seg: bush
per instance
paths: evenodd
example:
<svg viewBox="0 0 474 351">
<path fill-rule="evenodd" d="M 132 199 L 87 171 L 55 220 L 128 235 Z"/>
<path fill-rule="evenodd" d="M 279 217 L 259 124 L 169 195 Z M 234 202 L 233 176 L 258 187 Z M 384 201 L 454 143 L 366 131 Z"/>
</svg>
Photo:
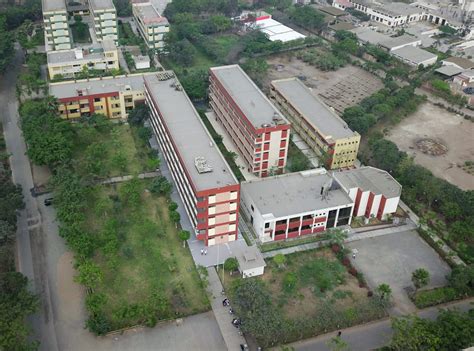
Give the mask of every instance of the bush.
<svg viewBox="0 0 474 351">
<path fill-rule="evenodd" d="M 459 294 L 454 288 L 450 287 L 442 287 L 438 288 L 429 290 L 419 291 L 413 296 L 413 301 L 418 308 L 424 308 L 448 302 L 455 300 L 459 298 Z"/>
<path fill-rule="evenodd" d="M 232 257 L 229 257 L 224 263 L 224 269 L 230 272 L 236 271 L 238 268 L 238 262 L 236 258 Z"/>
<path fill-rule="evenodd" d="M 298 278 L 296 274 L 292 272 L 288 272 L 290 273 L 286 273 L 283 279 L 282 283 L 282 287 L 285 292 L 289 293 L 293 293 L 295 290 L 297 286 L 297 284 Z"/>
</svg>

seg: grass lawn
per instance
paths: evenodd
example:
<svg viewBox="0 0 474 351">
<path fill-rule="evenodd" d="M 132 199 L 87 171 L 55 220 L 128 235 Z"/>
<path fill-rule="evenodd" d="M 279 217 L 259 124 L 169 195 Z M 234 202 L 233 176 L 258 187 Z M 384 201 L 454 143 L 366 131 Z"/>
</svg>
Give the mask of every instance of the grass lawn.
<svg viewBox="0 0 474 351">
<path fill-rule="evenodd" d="M 70 25 L 71 31 L 72 31 L 73 41 L 76 43 L 91 43 L 92 41 L 90 37 L 89 30 L 87 24 L 80 22 L 79 23 L 75 23 Z"/>
<path fill-rule="evenodd" d="M 257 338 L 260 346 L 276 345 L 280 343 L 286 343 L 324 333 L 334 330 L 366 322 L 386 316 L 386 312 L 376 297 L 368 297 L 368 289 L 360 286 L 358 280 L 347 272 L 346 267 L 341 264 L 330 249 L 325 248 L 287 255 L 285 265 L 279 268 L 271 259 L 267 260 L 267 265 L 264 276 L 246 279 L 256 279 L 262 281 L 265 290 L 271 298 L 272 309 L 277 313 L 284 326 L 276 337 L 272 336 L 270 341 Z M 235 275 L 231 276 L 227 274 L 225 281 L 226 288 L 234 298 L 239 285 L 244 281 Z M 238 300 L 231 301 L 232 305 L 236 310 L 238 315 L 248 315 L 244 309 L 245 303 L 240 305 Z M 261 323 L 266 323 L 264 318 Z"/>
<path fill-rule="evenodd" d="M 88 197 L 87 226 L 103 244 L 95 253 L 94 260 L 100 267 L 105 278 L 93 292 L 105 294 L 106 302 L 103 308 L 104 315 L 111 324 L 112 330 L 145 322 L 143 318 L 148 308 L 158 312 L 157 320 L 172 318 L 193 314 L 209 310 L 210 305 L 188 248 L 184 248 L 178 236 L 177 230 L 169 218 L 166 198 L 152 194 L 145 189 L 150 182 L 136 179 L 116 186 L 96 186 Z"/>
<path fill-rule="evenodd" d="M 282 241 L 277 241 L 261 244 L 260 248 L 261 252 L 266 252 L 279 249 L 296 246 L 309 243 L 320 241 L 327 239 L 326 233 L 311 235 L 293 239 Z"/>
<path fill-rule="evenodd" d="M 77 172 L 82 176 L 87 176 L 92 174 L 97 178 L 102 178 L 132 174 L 137 174 L 146 171 L 153 171 L 155 168 L 151 162 L 151 152 L 147 144 L 139 138 L 137 129 L 133 128 L 126 124 L 117 124 L 109 122 L 104 128 L 100 129 L 92 128 L 82 124 L 77 126 L 77 137 L 74 144 L 74 153 L 73 158 L 75 161 L 74 166 Z"/>
<path fill-rule="evenodd" d="M 290 172 L 296 172 L 310 169 L 314 168 L 309 160 L 306 155 L 304 155 L 302 151 L 296 146 L 291 139 L 288 148 L 288 152 L 286 169 Z"/>
</svg>

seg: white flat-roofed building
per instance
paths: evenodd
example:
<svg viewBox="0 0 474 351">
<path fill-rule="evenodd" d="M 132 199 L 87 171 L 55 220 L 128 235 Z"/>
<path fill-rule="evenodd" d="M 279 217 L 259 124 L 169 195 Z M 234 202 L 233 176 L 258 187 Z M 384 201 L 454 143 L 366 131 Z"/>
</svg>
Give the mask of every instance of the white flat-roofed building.
<svg viewBox="0 0 474 351">
<path fill-rule="evenodd" d="M 309 234 L 321 232 L 327 229 L 350 224 L 353 210 L 354 202 L 345 190 L 329 175 L 324 168 L 269 177 L 241 183 L 241 208 L 250 221 L 260 241 L 264 242 L 276 240 L 283 240 Z"/>
<path fill-rule="evenodd" d="M 55 76 L 59 75 L 65 78 L 73 78 L 79 73 L 83 71 L 84 67 L 90 70 L 108 71 L 119 68 L 118 50 L 113 41 L 109 40 L 104 40 L 102 43 L 85 48 L 80 48 L 68 50 L 54 51 L 47 53 L 47 63 L 49 76 L 52 80 Z"/>
<path fill-rule="evenodd" d="M 71 49 L 71 34 L 68 23 L 68 15 L 65 0 L 42 0 L 42 7 L 45 36 L 45 44 L 47 51 L 64 50 Z"/>
<path fill-rule="evenodd" d="M 421 39 L 411 35 L 403 34 L 403 35 L 396 37 L 387 37 L 387 39 L 380 43 L 380 46 L 384 47 L 386 49 L 390 52 L 407 46 L 414 47 L 421 45 Z"/>
<path fill-rule="evenodd" d="M 391 27 L 395 27 L 409 23 L 422 20 L 426 18 L 426 13 L 420 8 L 412 6 L 412 5 L 400 2 L 388 2 L 380 3 L 364 0 L 351 0 L 355 10 L 361 11 L 369 16 L 371 20 L 378 22 Z"/>
<path fill-rule="evenodd" d="M 134 17 L 139 31 L 142 37 L 145 41 L 149 49 L 163 50 L 164 46 L 164 35 L 169 32 L 169 24 L 167 19 L 160 14 L 152 4 L 148 2 L 149 3 L 133 3 L 132 8 Z"/>
<path fill-rule="evenodd" d="M 358 217 L 363 216 L 368 219 L 376 217 L 381 220 L 385 219 L 390 215 L 396 212 L 400 199 L 402 187 L 389 173 L 383 170 L 371 167 L 361 167 L 361 168 L 345 171 L 337 172 L 333 172 L 333 176 L 344 189 L 355 203 L 353 216 Z"/>
<path fill-rule="evenodd" d="M 214 67 L 210 68 L 210 83 L 209 94 L 210 104 L 215 113 L 216 119 L 223 127 L 232 140 L 240 155 L 248 166 L 248 171 L 259 177 L 282 173 L 286 164 L 289 140 L 290 128 L 289 122 L 248 76 L 237 64 L 228 66 Z"/>
<path fill-rule="evenodd" d="M 418 67 L 419 65 L 428 66 L 435 64 L 437 61 L 438 57 L 437 55 L 422 49 L 415 47 L 410 46 L 406 46 L 399 49 L 393 50 L 391 54 L 398 59 L 410 65 L 411 66 Z"/>
<path fill-rule="evenodd" d="M 353 167 L 356 160 L 360 141 L 360 135 L 349 128 L 346 122 L 341 119 L 333 110 L 326 105 L 315 95 L 297 78 L 290 78 L 280 80 L 272 81 L 270 95 L 272 99 L 281 109 L 290 120 L 292 127 L 308 145 L 312 149 L 318 154 L 324 156 L 325 165 L 331 169 Z"/>
<path fill-rule="evenodd" d="M 239 266 L 239 271 L 243 278 L 247 278 L 256 276 L 263 275 L 266 264 L 260 251 L 256 245 L 247 247 L 243 249 L 238 249 L 234 252 Z"/>
<path fill-rule="evenodd" d="M 118 40 L 117 23 L 117 19 L 116 10 L 112 0 L 89 0 L 90 11 L 93 19 L 94 25 L 94 30 L 98 41 L 107 40 L 105 39 L 113 40 L 116 44 Z"/>
<path fill-rule="evenodd" d="M 152 74 L 144 77 L 146 99 L 151 111 L 151 123 L 171 172 L 177 189 L 191 222 L 194 226 L 197 239 L 202 240 L 209 246 L 237 240 L 238 230 L 238 217 L 240 193 L 240 186 L 220 151 L 207 130 L 194 106 L 173 73 L 169 71 Z"/>
</svg>

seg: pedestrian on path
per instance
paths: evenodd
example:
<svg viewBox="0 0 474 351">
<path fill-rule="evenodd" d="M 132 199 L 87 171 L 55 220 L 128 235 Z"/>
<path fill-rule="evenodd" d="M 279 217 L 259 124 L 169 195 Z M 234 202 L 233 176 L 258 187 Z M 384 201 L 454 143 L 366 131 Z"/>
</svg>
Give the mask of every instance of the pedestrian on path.
<svg viewBox="0 0 474 351">
<path fill-rule="evenodd" d="M 204 250 L 204 255 L 207 255 L 207 250 L 208 249 Z"/>
<path fill-rule="evenodd" d="M 338 331 L 338 332 L 337 336 L 340 337 L 341 337 L 342 333 L 342 331 Z"/>
<path fill-rule="evenodd" d="M 201 255 L 205 254 L 204 253 L 204 249 L 201 249 Z"/>
<path fill-rule="evenodd" d="M 354 252 L 352 255 L 353 260 L 354 259 L 356 258 L 356 254 Z"/>
</svg>

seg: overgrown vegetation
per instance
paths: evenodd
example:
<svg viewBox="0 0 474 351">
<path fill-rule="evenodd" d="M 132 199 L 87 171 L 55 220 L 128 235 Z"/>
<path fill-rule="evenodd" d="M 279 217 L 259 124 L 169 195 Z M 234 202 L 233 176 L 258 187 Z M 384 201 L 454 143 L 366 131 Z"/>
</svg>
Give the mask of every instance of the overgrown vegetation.
<svg viewBox="0 0 474 351">
<path fill-rule="evenodd" d="M 436 95 L 442 98 L 453 105 L 457 105 L 461 107 L 467 104 L 467 97 L 460 94 L 456 94 L 452 92 L 449 83 L 444 81 L 440 79 L 435 79 L 430 80 L 430 84 Z"/>
</svg>

